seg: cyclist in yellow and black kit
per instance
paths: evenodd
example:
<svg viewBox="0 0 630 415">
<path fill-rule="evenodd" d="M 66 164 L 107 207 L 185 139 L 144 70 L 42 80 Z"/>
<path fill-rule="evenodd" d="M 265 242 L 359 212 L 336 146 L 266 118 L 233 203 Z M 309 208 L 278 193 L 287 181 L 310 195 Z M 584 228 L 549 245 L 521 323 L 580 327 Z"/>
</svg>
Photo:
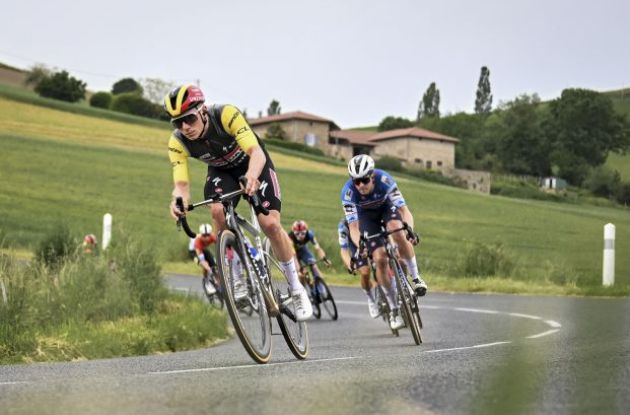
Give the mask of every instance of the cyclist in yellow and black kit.
<svg viewBox="0 0 630 415">
<path fill-rule="evenodd" d="M 270 157 L 261 141 L 251 129 L 241 112 L 233 105 L 206 105 L 203 92 L 196 86 L 188 84 L 173 89 L 164 98 L 164 106 L 175 128 L 169 140 L 168 153 L 173 169 L 174 188 L 172 201 L 170 207 L 171 215 L 175 218 L 183 214 L 175 205 L 175 197 L 182 197 L 186 206 L 190 201 L 188 158 L 195 158 L 207 164 L 208 169 L 204 192 L 205 199 L 214 194 L 228 193 L 240 189 L 239 177 L 244 176 L 248 180 L 244 191 L 249 195 L 257 193 L 263 206 L 270 210 L 269 216 L 257 215 L 262 229 L 269 239 L 287 278 L 296 309 L 297 320 L 304 320 L 312 316 L 312 308 L 307 294 L 299 280 L 295 264 L 292 244 L 280 221 L 281 199 L 280 186 Z M 219 231 L 225 229 L 225 219 L 222 204 L 211 204 L 210 208 L 215 225 Z"/>
</svg>

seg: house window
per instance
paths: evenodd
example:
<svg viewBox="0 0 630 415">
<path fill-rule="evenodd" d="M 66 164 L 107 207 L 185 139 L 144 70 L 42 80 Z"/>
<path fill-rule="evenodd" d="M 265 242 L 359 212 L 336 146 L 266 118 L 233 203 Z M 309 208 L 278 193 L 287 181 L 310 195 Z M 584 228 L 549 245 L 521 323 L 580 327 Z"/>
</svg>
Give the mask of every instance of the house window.
<svg viewBox="0 0 630 415">
<path fill-rule="evenodd" d="M 437 161 L 437 166 L 440 167 L 442 166 L 442 161 Z"/>
<path fill-rule="evenodd" d="M 426 161 L 426 167 L 427 169 L 431 169 L 432 167 L 432 161 Z"/>
<path fill-rule="evenodd" d="M 312 133 L 307 133 L 304 137 L 304 144 L 310 147 L 314 147 L 318 145 L 318 139 L 316 135 Z"/>
<path fill-rule="evenodd" d="M 415 161 L 415 163 L 417 163 L 421 165 L 422 165 L 422 159 L 418 158 L 416 158 Z"/>
</svg>

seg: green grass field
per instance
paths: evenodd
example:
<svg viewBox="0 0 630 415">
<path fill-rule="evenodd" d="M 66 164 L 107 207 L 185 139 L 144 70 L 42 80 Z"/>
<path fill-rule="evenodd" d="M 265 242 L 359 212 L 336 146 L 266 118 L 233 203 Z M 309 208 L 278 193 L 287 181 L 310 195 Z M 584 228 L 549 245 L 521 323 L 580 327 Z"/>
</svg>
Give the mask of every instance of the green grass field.
<svg viewBox="0 0 630 415">
<path fill-rule="evenodd" d="M 78 236 L 90 232 L 100 235 L 102 216 L 106 211 L 113 214 L 115 233 L 129 232 L 145 237 L 159 253 L 164 262 L 184 260 L 187 240 L 183 233 L 177 233 L 167 209 L 172 188 L 170 168 L 165 149 L 170 129 L 86 116 L 0 98 L 0 144 L 4 150 L 0 156 L 0 174 L 3 190 L 0 196 L 0 225 L 6 245 L 18 249 L 32 249 L 44 233 L 59 221 L 66 221 Z M 418 180 L 400 179 L 399 184 L 416 219 L 416 226 L 423 236 L 423 244 L 417 251 L 428 277 L 440 275 L 440 287 L 447 289 L 456 263 L 470 244 L 477 242 L 487 244 L 502 243 L 517 265 L 511 276 L 513 280 L 544 282 L 551 281 L 582 285 L 598 285 L 601 279 L 603 225 L 612 221 L 617 227 L 617 285 L 630 286 L 630 255 L 623 255 L 630 250 L 630 212 L 626 209 L 529 201 L 482 195 Z M 340 270 L 335 227 L 342 214 L 338 193 L 346 178 L 343 167 L 272 152 L 280 176 L 283 195 L 283 222 L 287 227 L 294 219 L 305 218 L 317 233 L 324 248 Z M 201 163 L 191 160 L 194 199 L 201 199 L 205 168 Z M 203 213 L 190 214 L 193 226 L 209 219 Z"/>
</svg>

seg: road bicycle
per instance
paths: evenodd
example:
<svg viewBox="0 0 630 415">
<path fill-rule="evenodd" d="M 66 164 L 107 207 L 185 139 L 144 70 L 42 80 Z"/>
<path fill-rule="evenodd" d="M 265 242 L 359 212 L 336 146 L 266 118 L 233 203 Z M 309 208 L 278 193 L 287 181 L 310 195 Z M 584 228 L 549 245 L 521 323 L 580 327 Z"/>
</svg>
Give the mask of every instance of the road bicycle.
<svg viewBox="0 0 630 415">
<path fill-rule="evenodd" d="M 405 323 L 405 327 L 408 327 L 412 333 L 415 344 L 419 346 L 422 342 L 421 330 L 423 326 L 422 320 L 420 314 L 417 298 L 408 277 L 404 271 L 398 258 L 396 247 L 389 236 L 396 232 L 405 231 L 408 237 L 414 237 L 413 231 L 404 221 L 402 227 L 391 231 L 386 230 L 385 227 L 381 226 L 381 231 L 372 235 L 362 235 L 360 241 L 359 249 L 357 251 L 357 255 L 364 251 L 367 244 L 370 240 L 379 239 L 383 241 L 388 261 L 388 265 L 393 273 L 397 285 L 398 299 L 401 314 Z M 394 335 L 398 335 L 397 331 L 392 330 Z M 384 296 L 384 292 L 380 293 Z"/>
<path fill-rule="evenodd" d="M 272 345 L 271 336 L 278 333 L 272 333 L 272 318 L 276 318 L 280 330 L 289 348 L 296 358 L 305 359 L 308 353 L 309 342 L 306 323 L 297 321 L 295 309 L 282 268 L 273 257 L 263 251 L 260 226 L 257 219 L 257 213 L 268 214 L 268 210 L 261 205 L 257 197 L 243 197 L 248 201 L 251 217 L 249 221 L 236 212 L 236 204 L 244 194 L 243 189 L 221 195 L 214 195 L 207 200 L 184 207 L 181 198 L 175 199 L 180 212 L 190 211 L 197 207 L 220 202 L 225 210 L 226 229 L 221 231 L 218 236 L 217 251 L 218 274 L 222 288 L 225 305 L 235 330 L 243 346 L 252 359 L 259 363 L 266 363 L 270 360 Z M 195 233 L 189 228 L 185 214 L 179 218 L 178 223 L 185 231 L 189 237 L 195 237 Z"/>
<path fill-rule="evenodd" d="M 301 272 L 305 280 L 305 288 L 309 294 L 309 298 L 313 307 L 313 315 L 318 319 L 320 319 L 322 315 L 321 308 L 325 309 L 327 313 L 333 321 L 338 319 L 338 313 L 336 304 L 332 293 L 326 281 L 320 276 L 315 276 L 313 269 L 313 264 L 305 264 L 301 266 Z"/>
</svg>

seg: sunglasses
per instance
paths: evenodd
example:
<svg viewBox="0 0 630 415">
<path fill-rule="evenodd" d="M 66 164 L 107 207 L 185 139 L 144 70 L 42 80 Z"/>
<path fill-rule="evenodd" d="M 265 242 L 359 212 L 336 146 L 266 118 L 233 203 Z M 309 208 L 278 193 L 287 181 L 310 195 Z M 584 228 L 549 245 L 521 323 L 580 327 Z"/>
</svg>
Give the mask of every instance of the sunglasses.
<svg viewBox="0 0 630 415">
<path fill-rule="evenodd" d="M 359 186 L 360 184 L 364 184 L 364 185 L 368 184 L 371 180 L 371 177 L 369 176 L 367 177 L 361 178 L 357 178 L 353 179 L 353 181 L 354 185 Z"/>
<path fill-rule="evenodd" d="M 190 126 L 196 122 L 198 117 L 197 113 L 192 113 L 185 116 L 172 120 L 171 121 L 172 125 L 179 129 L 183 126 L 184 122 L 185 123 Z"/>
</svg>

